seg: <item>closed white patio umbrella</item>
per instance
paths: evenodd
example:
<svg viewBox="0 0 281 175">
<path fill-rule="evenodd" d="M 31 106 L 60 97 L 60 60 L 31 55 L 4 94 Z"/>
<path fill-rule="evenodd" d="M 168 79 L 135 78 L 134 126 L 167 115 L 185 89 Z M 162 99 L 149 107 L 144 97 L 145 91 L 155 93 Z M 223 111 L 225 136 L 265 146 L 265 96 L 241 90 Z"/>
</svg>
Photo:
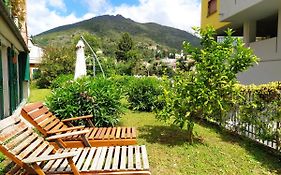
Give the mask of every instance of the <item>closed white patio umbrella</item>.
<svg viewBox="0 0 281 175">
<path fill-rule="evenodd" d="M 85 55 L 84 50 L 85 46 L 83 41 L 80 39 L 77 44 L 76 47 L 76 60 L 75 71 L 74 80 L 75 80 L 80 77 L 85 76 L 87 74 L 86 67 Z"/>
</svg>

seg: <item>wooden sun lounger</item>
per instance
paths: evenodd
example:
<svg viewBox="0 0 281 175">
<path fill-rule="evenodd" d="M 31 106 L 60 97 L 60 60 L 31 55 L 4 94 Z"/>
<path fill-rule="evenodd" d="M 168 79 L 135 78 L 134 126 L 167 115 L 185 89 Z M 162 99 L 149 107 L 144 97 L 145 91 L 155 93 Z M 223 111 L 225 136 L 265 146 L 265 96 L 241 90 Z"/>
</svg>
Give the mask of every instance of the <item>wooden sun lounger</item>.
<svg viewBox="0 0 281 175">
<path fill-rule="evenodd" d="M 144 145 L 140 146 L 134 145 L 126 146 L 96 147 L 74 148 L 62 148 L 56 149 L 51 144 L 36 133 L 29 127 L 18 117 L 13 116 L 0 121 L 0 150 L 5 156 L 13 161 L 16 165 L 8 174 L 67 174 L 109 174 L 107 175 L 114 174 L 150 174 L 149 170 L 149 166 L 146 149 Z M 51 140 L 57 138 L 53 137 L 47 139 Z M 82 133 L 76 132 L 77 136 Z"/>
<path fill-rule="evenodd" d="M 21 115 L 29 122 L 42 134 L 46 137 L 49 136 L 54 135 L 58 133 L 69 133 L 77 131 L 90 130 L 84 136 L 90 141 L 87 143 L 80 138 L 82 137 L 73 136 L 65 137 L 63 140 L 65 144 L 64 146 L 73 148 L 76 147 L 90 146 L 113 146 L 134 145 L 137 143 L 136 138 L 136 129 L 133 127 L 103 127 L 99 128 L 94 126 L 91 120 L 92 116 L 84 116 L 70 119 L 60 120 L 54 115 L 49 111 L 49 109 L 40 102 L 28 105 L 22 108 Z M 87 120 L 92 127 L 78 126 L 71 126 L 71 121 L 81 120 L 79 119 Z"/>
</svg>

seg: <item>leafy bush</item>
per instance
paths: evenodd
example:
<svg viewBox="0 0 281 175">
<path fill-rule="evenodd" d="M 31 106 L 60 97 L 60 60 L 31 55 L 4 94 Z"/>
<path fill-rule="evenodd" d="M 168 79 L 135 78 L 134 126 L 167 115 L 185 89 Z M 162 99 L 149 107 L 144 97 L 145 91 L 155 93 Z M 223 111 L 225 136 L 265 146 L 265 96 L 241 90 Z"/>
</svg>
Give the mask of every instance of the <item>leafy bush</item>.
<svg viewBox="0 0 281 175">
<path fill-rule="evenodd" d="M 119 120 L 119 117 L 122 112 L 122 106 L 120 100 L 122 96 L 121 90 L 115 84 L 112 80 L 99 77 L 94 78 L 90 77 L 85 77 L 74 81 L 70 81 L 65 83 L 61 86 L 53 90 L 51 96 L 47 98 L 47 106 L 57 115 L 62 119 L 78 116 L 88 115 L 92 114 L 94 117 L 93 121 L 96 126 L 113 126 L 117 124 Z"/>
<path fill-rule="evenodd" d="M 156 78 L 152 77 L 144 77 L 140 78 L 135 78 L 131 80 L 130 86 L 128 90 L 128 100 L 131 109 L 141 111 L 151 111 L 157 107 L 158 103 L 158 96 L 162 93 L 162 89 L 160 87 L 161 81 Z"/>
<path fill-rule="evenodd" d="M 65 74 L 58 76 L 57 78 L 52 81 L 51 85 L 51 89 L 59 88 L 60 87 L 64 85 L 65 82 L 66 84 L 66 82 L 74 79 L 74 75 L 72 74 L 63 75 Z"/>
<path fill-rule="evenodd" d="M 129 90 L 130 90 L 131 83 L 133 83 L 136 78 L 132 76 L 128 76 L 124 75 L 123 76 L 119 75 L 115 75 L 109 78 L 113 81 L 114 81 L 115 85 L 121 90 L 122 95 L 126 96 L 127 95 Z"/>
<path fill-rule="evenodd" d="M 242 94 L 238 97 L 237 112 L 236 110 L 237 117 L 240 123 L 238 127 L 242 132 L 247 129 L 245 123 L 255 126 L 255 131 L 256 137 L 265 140 L 275 140 L 280 138 L 281 133 L 280 126 L 277 126 L 281 119 L 281 82 L 272 82 L 271 83 L 255 86 L 257 85 L 243 86 L 241 85 L 237 86 L 237 90 Z"/>
<path fill-rule="evenodd" d="M 233 96 L 235 96 L 234 86 L 237 82 L 237 73 L 245 71 L 257 61 L 257 57 L 253 55 L 253 51 L 245 47 L 241 39 L 232 37 L 232 30 L 228 29 L 226 32 L 226 36 L 222 42 L 217 42 L 215 38 L 216 34 L 214 28 L 210 27 L 203 29 L 197 29 L 196 32 L 201 35 L 201 48 L 194 48 L 188 43 L 183 44 L 185 52 L 190 53 L 195 65 L 195 71 L 179 73 L 174 79 L 173 86 L 166 88 L 163 98 L 165 101 L 165 107 L 158 114 L 158 118 L 165 120 L 173 119 L 174 123 L 181 127 L 187 126 L 187 138 L 192 144 L 194 135 L 193 132 L 194 122 L 195 118 L 210 118 L 216 121 L 222 121 L 227 115 L 234 102 Z"/>
</svg>

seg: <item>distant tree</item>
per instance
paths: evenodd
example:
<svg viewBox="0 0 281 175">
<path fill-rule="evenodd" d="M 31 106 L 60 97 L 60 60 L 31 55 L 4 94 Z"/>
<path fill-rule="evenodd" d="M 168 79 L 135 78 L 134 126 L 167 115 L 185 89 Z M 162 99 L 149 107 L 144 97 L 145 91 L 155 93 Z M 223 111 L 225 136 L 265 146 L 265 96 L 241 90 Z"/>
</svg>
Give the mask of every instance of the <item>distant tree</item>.
<svg viewBox="0 0 281 175">
<path fill-rule="evenodd" d="M 101 48 L 101 42 L 100 38 L 99 38 L 92 34 L 88 32 L 84 32 L 80 34 L 77 34 L 73 37 L 72 41 L 72 45 L 76 45 L 80 39 L 81 37 L 82 35 L 83 37 L 92 48 L 95 52 L 99 49 Z M 88 55 L 92 55 L 91 51 L 90 50 L 87 46 L 85 46 L 85 52 L 86 56 Z M 84 44 L 86 45 L 86 43 Z"/>
<path fill-rule="evenodd" d="M 42 62 L 39 67 L 39 73 L 38 78 L 36 83 L 39 88 L 45 88 L 49 86 L 54 79 L 58 76 L 62 74 L 73 74 L 74 72 L 75 58 L 75 48 L 73 47 L 61 47 L 55 46 L 57 47 L 48 46 L 50 47 L 45 48 L 44 54 L 42 58 Z"/>
<path fill-rule="evenodd" d="M 132 55 L 130 51 L 133 49 L 133 41 L 131 37 L 128 33 L 124 33 L 122 36 L 122 37 L 119 41 L 117 46 L 116 57 L 117 61 L 127 61 L 131 59 Z"/>
</svg>

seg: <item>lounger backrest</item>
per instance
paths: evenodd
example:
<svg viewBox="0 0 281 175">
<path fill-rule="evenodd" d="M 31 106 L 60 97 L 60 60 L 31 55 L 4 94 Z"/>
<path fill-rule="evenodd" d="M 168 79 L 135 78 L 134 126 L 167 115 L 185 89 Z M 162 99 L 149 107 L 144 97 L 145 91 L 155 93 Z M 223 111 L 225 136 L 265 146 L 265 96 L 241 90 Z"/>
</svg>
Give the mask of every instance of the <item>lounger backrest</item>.
<svg viewBox="0 0 281 175">
<path fill-rule="evenodd" d="M 49 109 L 40 102 L 39 102 L 24 106 L 26 107 L 22 107 L 21 115 L 27 120 L 35 127 L 45 136 L 49 135 L 47 133 L 47 132 L 52 130 L 56 130 L 61 129 L 69 127 L 62 122 L 54 115 L 49 111 Z"/>
<path fill-rule="evenodd" d="M 32 168 L 23 163 L 22 160 L 30 156 L 48 155 L 55 152 L 54 146 L 51 145 L 36 133 L 22 121 L 19 117 L 12 116 L 7 118 L 0 121 L 0 151 L 7 157 L 13 161 L 18 165 L 24 168 L 30 172 L 34 172 Z"/>
</svg>

